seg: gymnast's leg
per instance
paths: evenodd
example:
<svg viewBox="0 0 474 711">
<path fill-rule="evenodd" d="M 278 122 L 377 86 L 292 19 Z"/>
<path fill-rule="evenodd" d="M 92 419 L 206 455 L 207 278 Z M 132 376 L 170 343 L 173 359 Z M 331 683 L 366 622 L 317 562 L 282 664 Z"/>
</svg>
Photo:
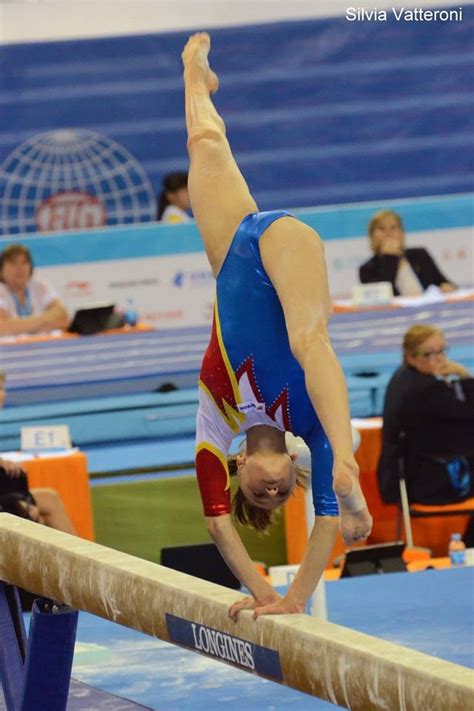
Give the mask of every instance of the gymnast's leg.
<svg viewBox="0 0 474 711">
<path fill-rule="evenodd" d="M 209 96 L 218 89 L 218 79 L 207 63 L 210 46 L 210 39 L 207 33 L 197 33 L 189 39 L 182 54 L 184 70 L 186 117 L 190 163 L 188 186 L 193 213 L 204 242 L 208 258 L 215 275 L 220 270 L 237 227 L 245 216 L 257 210 L 256 204 L 234 159 L 226 136 L 224 122 L 217 112 Z"/>
<path fill-rule="evenodd" d="M 328 321 L 330 313 L 330 300 L 323 244 L 315 232 L 307 225 L 290 217 L 283 217 L 270 225 L 260 239 L 260 250 L 264 267 L 277 293 L 283 309 L 291 350 L 303 369 L 306 389 L 331 446 L 334 457 L 333 476 L 333 487 L 339 506 L 341 533 L 346 543 L 363 540 L 369 535 L 372 522 L 358 479 L 358 467 L 353 455 L 349 404 L 343 372 L 332 347 L 328 331 Z M 320 488 L 316 480 L 316 489 Z"/>
<path fill-rule="evenodd" d="M 190 166 L 188 185 L 193 212 L 204 242 L 208 258 L 215 275 L 219 272 L 237 228 L 244 216 L 256 211 L 257 207 L 234 159 L 225 134 L 225 126 L 209 96 L 218 89 L 218 79 L 207 63 L 211 40 L 206 33 L 197 33 L 190 38 L 183 51 L 187 131 Z M 296 309 L 300 319 L 309 315 L 311 319 L 321 310 L 325 312 L 325 321 L 329 310 L 329 299 L 323 254 L 312 255 L 318 249 L 313 230 L 292 218 L 283 218 L 272 225 L 265 234 L 277 233 L 270 241 L 279 253 L 273 261 L 279 265 L 276 270 L 267 270 L 282 302 L 286 321 L 292 320 L 287 311 Z M 341 530 L 347 542 L 366 537 L 370 529 L 370 518 L 357 478 L 335 466 L 334 486 L 341 512 Z M 297 240 L 298 248 L 307 242 L 309 233 L 312 253 L 292 270 L 291 254 L 295 248 L 295 238 L 300 234 L 302 238 Z M 344 390 L 342 376 L 334 365 L 335 356 L 324 360 L 328 362 L 328 373 L 321 374 L 320 380 L 331 379 L 334 373 L 341 383 L 339 390 Z M 350 442 L 349 412 L 342 402 L 348 393 L 342 393 L 340 410 L 344 412 L 346 439 Z M 312 398 L 311 389 L 324 391 L 324 398 L 316 396 L 315 401 L 328 400 L 325 386 L 310 382 L 309 393 Z M 310 286 L 306 289 L 300 282 L 304 271 L 308 274 Z M 338 437 L 327 432 L 333 448 Z M 294 297 L 296 290 L 307 307 L 301 309 L 301 300 Z M 264 258 L 266 235 L 262 239 L 262 258 Z M 325 423 L 335 417 L 322 417 L 323 426 L 328 429 Z M 287 245 L 284 240 L 288 230 L 290 234 Z M 289 292 L 284 304 L 281 297 Z M 320 363 L 320 353 L 314 362 Z M 289 272 L 283 276 L 287 267 Z"/>
</svg>

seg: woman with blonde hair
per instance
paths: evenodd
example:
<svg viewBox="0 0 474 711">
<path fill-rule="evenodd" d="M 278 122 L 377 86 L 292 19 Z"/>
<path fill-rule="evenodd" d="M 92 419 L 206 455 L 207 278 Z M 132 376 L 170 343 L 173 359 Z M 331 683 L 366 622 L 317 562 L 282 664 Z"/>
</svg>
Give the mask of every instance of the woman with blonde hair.
<svg viewBox="0 0 474 711">
<path fill-rule="evenodd" d="M 431 285 L 438 286 L 442 292 L 451 292 L 457 287 L 444 276 L 427 250 L 419 247 L 406 249 L 404 225 L 399 214 L 391 210 L 381 210 L 373 215 L 368 226 L 368 233 L 373 257 L 361 266 L 359 270 L 359 277 L 362 284 L 386 281 L 390 281 L 395 295 L 410 296 L 420 295 Z"/>
<path fill-rule="evenodd" d="M 428 504 L 442 504 L 456 502 L 473 495 L 474 489 L 474 382 L 465 366 L 446 358 L 447 346 L 442 330 L 430 324 L 417 324 L 408 329 L 403 340 L 403 364 L 392 376 L 386 391 L 383 415 L 383 445 L 378 467 L 379 486 L 385 503 L 399 502 L 399 462 L 403 460 L 409 500 L 414 502 Z"/>
<path fill-rule="evenodd" d="M 197 33 L 190 38 L 183 52 L 188 148 L 190 157 L 189 190 L 192 208 L 216 282 L 216 298 L 211 339 L 202 361 L 197 422 L 196 471 L 208 530 L 229 567 L 252 595 L 232 605 L 228 613 L 234 621 L 241 609 L 251 609 L 257 615 L 302 612 L 326 565 L 333 546 L 338 525 L 347 543 L 367 538 L 372 522 L 358 479 L 358 468 L 353 455 L 348 399 L 342 372 L 330 343 L 327 330 L 330 307 L 323 245 L 315 231 L 284 211 L 260 212 L 232 155 L 222 118 L 218 114 L 209 95 L 218 89 L 218 79 L 207 63 L 211 42 L 207 33 Z M 236 499 L 237 515 L 263 531 L 269 524 L 272 512 L 283 504 L 293 492 L 297 482 L 296 454 L 287 450 L 285 436 L 287 430 L 304 438 L 311 451 L 312 483 L 316 520 L 301 567 L 283 599 L 255 569 L 231 519 L 230 475 L 227 457 L 233 438 L 245 432 L 246 450 L 237 455 L 236 466 L 240 492 Z"/>
</svg>

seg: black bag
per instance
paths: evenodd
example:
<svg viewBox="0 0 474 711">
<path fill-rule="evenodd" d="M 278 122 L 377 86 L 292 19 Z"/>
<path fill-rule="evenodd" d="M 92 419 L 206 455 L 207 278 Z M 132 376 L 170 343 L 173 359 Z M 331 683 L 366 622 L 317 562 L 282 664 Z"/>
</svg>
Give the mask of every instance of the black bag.
<svg viewBox="0 0 474 711">
<path fill-rule="evenodd" d="M 424 453 L 418 453 L 415 457 L 411 458 L 408 462 L 406 479 L 410 501 L 427 505 L 441 505 L 459 503 L 472 496 L 474 485 L 473 468 L 474 458 L 461 456 L 443 457 L 431 456 Z"/>
<path fill-rule="evenodd" d="M 31 506 L 36 506 L 36 502 L 29 490 L 26 475 L 23 473 L 19 476 L 12 477 L 7 474 L 4 468 L 0 466 L 0 511 L 13 514 L 29 520 L 34 520 L 31 516 L 29 510 Z"/>
<path fill-rule="evenodd" d="M 29 491 L 27 479 L 25 473 L 17 477 L 12 477 L 7 474 L 4 468 L 0 466 L 0 512 L 10 513 L 26 519 L 34 521 L 30 514 L 30 507 L 37 505 L 35 500 Z M 34 601 L 38 596 L 27 591 L 21 588 L 17 588 L 19 593 L 22 610 L 25 612 L 30 612 Z"/>
</svg>

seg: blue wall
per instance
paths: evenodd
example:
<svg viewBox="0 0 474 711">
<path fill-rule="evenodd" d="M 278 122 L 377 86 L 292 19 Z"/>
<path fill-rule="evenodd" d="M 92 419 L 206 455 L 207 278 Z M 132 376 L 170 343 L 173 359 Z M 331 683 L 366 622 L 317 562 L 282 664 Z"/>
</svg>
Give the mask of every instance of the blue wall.
<svg viewBox="0 0 474 711">
<path fill-rule="evenodd" d="M 262 209 L 465 192 L 472 188 L 472 166 L 468 142 L 472 131 L 472 42 L 474 7 L 466 6 L 463 22 L 349 22 L 342 18 L 213 30 L 213 62 L 221 78 L 221 89 L 215 101 L 225 117 L 234 151 Z M 0 164 L 20 142 L 38 133 L 64 127 L 82 128 L 100 132 L 119 142 L 141 162 L 158 193 L 161 176 L 169 170 L 187 167 L 180 54 L 187 33 L 65 42 L 0 46 Z"/>
</svg>

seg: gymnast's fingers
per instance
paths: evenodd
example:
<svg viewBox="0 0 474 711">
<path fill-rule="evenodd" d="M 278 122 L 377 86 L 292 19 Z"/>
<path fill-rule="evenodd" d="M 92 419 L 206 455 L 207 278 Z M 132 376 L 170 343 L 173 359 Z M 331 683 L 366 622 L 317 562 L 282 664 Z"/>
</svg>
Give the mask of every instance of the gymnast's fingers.
<svg viewBox="0 0 474 711">
<path fill-rule="evenodd" d="M 277 602 L 276 602 L 265 605 L 255 608 L 253 615 L 253 619 L 256 619 L 261 616 L 266 615 L 288 614 L 293 611 L 287 608 L 282 600 Z"/>
<path fill-rule="evenodd" d="M 254 609 L 256 604 L 255 600 L 251 597 L 247 596 L 241 600 L 234 603 L 231 606 L 228 613 L 230 618 L 235 622 L 237 621 L 238 615 L 239 612 L 244 609 Z"/>
</svg>

